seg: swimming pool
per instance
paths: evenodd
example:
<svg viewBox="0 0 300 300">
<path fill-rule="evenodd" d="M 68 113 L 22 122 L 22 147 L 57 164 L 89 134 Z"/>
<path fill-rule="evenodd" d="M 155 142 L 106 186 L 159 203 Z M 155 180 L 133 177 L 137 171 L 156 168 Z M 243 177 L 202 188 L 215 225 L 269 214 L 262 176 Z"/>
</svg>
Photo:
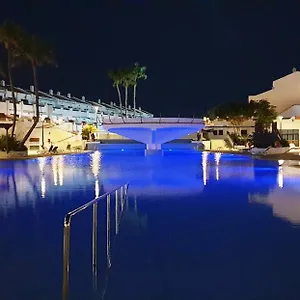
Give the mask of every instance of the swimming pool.
<svg viewBox="0 0 300 300">
<path fill-rule="evenodd" d="M 299 299 L 300 289 L 297 276 L 300 265 L 300 183 L 300 169 L 286 162 L 254 160 L 250 157 L 226 154 L 188 151 L 165 151 L 164 156 L 144 156 L 142 151 L 109 151 L 17 161 L 0 161 L 0 168 L 0 266 L 0 299 L 11 300 L 34 299 L 61 299 L 63 216 L 69 211 L 103 193 L 129 182 L 128 199 L 124 209 L 118 235 L 115 234 L 113 197 L 111 205 L 110 257 L 112 266 L 107 273 L 107 217 L 107 205 L 105 201 L 99 202 L 98 229 L 98 289 L 96 299 L 166 299 Z M 70 299 L 93 299 L 91 253 L 92 210 L 88 210 L 74 218 L 71 237 Z"/>
</svg>

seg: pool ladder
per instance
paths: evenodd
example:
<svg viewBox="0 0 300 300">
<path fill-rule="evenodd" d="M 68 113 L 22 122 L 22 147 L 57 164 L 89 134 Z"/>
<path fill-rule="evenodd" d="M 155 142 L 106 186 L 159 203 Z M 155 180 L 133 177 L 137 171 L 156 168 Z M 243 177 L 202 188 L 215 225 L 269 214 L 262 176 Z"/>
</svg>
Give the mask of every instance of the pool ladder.
<svg viewBox="0 0 300 300">
<path fill-rule="evenodd" d="M 66 214 L 64 218 L 63 248 L 63 273 L 62 296 L 62 300 L 67 300 L 69 297 L 69 284 L 70 262 L 70 239 L 71 225 L 72 217 L 76 215 L 90 207 L 93 206 L 93 210 L 92 243 L 92 260 L 93 282 L 94 289 L 97 289 L 97 235 L 98 213 L 98 202 L 106 198 L 107 208 L 107 266 L 108 270 L 111 266 L 110 253 L 110 231 L 109 233 L 110 227 L 110 205 L 111 197 L 113 194 L 116 202 L 115 210 L 116 228 L 116 234 L 118 234 L 118 230 L 122 212 L 123 212 L 125 202 L 127 201 L 128 195 L 128 183 L 123 185 L 94 199 L 71 211 Z M 120 204 L 119 206 L 118 202 L 120 196 Z M 118 211 L 120 206 L 120 212 Z"/>
</svg>

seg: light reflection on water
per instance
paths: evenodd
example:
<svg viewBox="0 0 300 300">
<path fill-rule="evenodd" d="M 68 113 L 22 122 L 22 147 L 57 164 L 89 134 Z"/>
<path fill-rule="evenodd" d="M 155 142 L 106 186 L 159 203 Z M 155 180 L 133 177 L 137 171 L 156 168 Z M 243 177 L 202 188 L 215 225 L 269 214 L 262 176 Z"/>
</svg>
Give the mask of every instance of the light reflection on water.
<svg viewBox="0 0 300 300">
<path fill-rule="evenodd" d="M 218 153 L 210 154 L 204 151 L 201 157 L 196 155 L 186 158 L 187 163 L 192 165 L 186 165 L 185 160 L 177 155 L 165 157 L 153 157 L 147 158 L 142 156 L 134 157 L 103 157 L 102 153 L 98 151 L 88 155 L 43 157 L 26 162 L 5 162 L 6 168 L 2 168 L 0 175 L 0 185 L 2 193 L 2 200 L 0 204 L 0 212 L 19 207 L 30 205 L 34 207 L 39 198 L 45 198 L 47 195 L 53 199 L 58 198 L 58 192 L 67 192 L 71 198 L 74 191 L 94 191 L 94 197 L 99 197 L 101 186 L 107 192 L 127 182 L 131 183 L 129 193 L 133 195 L 171 196 L 202 193 L 204 186 L 220 180 L 226 181 L 235 178 L 239 181 L 245 180 L 253 183 L 258 192 L 249 191 L 249 198 L 251 202 L 257 202 L 271 205 L 271 198 L 275 195 L 285 195 L 287 199 L 293 198 L 294 193 L 299 193 L 300 170 L 290 166 L 282 160 L 263 166 L 263 162 L 257 165 L 249 159 L 232 157 Z M 254 169 L 257 173 L 262 172 L 262 179 L 265 175 L 264 170 L 273 170 L 262 184 L 269 192 L 260 196 L 260 188 L 257 183 Z M 300 220 L 300 210 L 291 208 L 285 211 L 291 211 L 293 215 L 298 214 Z M 277 185 L 269 183 L 270 176 L 276 176 Z M 286 200 L 282 200 L 282 206 L 296 205 Z M 287 220 L 295 220 L 295 217 L 283 216 Z M 278 189 L 284 189 L 282 193 Z"/>
<path fill-rule="evenodd" d="M 266 205 L 272 208 L 273 215 L 289 222 L 295 225 L 300 225 L 300 199 L 299 194 L 300 190 L 299 186 L 300 180 L 300 169 L 293 167 L 289 166 L 288 164 L 284 166 L 284 161 L 279 159 L 278 164 L 278 168 L 276 184 L 270 185 L 266 194 L 259 191 L 253 192 L 249 192 L 249 199 L 250 203 L 257 203 Z"/>
<path fill-rule="evenodd" d="M 61 263 L 60 257 L 61 251 L 61 227 L 64 214 L 75 207 L 125 183 L 130 181 L 129 196 L 131 201 L 124 214 L 124 220 L 149 229 L 159 217 L 163 218 L 163 212 L 169 211 L 174 206 L 174 219 L 184 217 L 180 210 L 176 211 L 177 206 L 184 200 L 186 209 L 191 205 L 191 211 L 207 211 L 205 216 L 197 219 L 198 225 L 193 224 L 193 230 L 199 231 L 196 235 L 196 239 L 204 234 L 201 218 L 211 218 L 211 224 L 217 222 L 216 215 L 208 207 L 224 209 L 224 213 L 232 212 L 239 228 L 237 208 L 246 205 L 251 226 L 257 222 L 266 210 L 273 215 L 272 221 L 265 216 L 267 223 L 276 230 L 272 222 L 282 220 L 277 231 L 280 235 L 280 229 L 289 230 L 287 226 L 300 224 L 300 169 L 290 166 L 290 162 L 254 160 L 248 157 L 217 153 L 205 153 L 183 154 L 171 152 L 163 156 L 126 155 L 126 153 L 102 153 L 98 151 L 90 154 L 46 157 L 25 161 L 0 161 L 0 220 L 3 225 L 0 231 L 0 246 L 6 254 L 0 260 L 5 276 L 0 278 L 0 298 L 25 299 L 32 297 L 38 286 L 43 286 L 43 295 L 50 293 L 51 297 L 45 299 L 53 299 L 53 295 L 59 295 Z M 117 207 L 125 204 L 116 202 L 115 207 L 106 206 L 101 208 L 104 215 L 108 212 L 117 214 L 113 221 L 102 216 L 103 225 L 109 228 L 102 234 L 107 235 L 122 232 L 116 224 L 121 220 Z M 18 266 L 13 263 L 17 256 L 20 265 L 25 259 L 27 265 L 32 267 L 32 274 L 23 279 L 22 273 L 18 274 Z M 45 259 L 54 261 L 51 275 L 42 275 L 38 267 Z M 23 297 L 4 283 L 14 280 L 20 284 L 26 285 Z M 110 254 L 115 250 L 111 240 L 107 238 L 107 244 L 109 264 L 115 264 Z M 75 249 L 82 247 L 82 240 L 75 240 Z M 151 203 L 163 208 L 156 211 Z M 49 240 L 45 240 L 44 231 L 48 232 Z M 295 239 L 294 244 L 300 249 L 300 244 Z M 30 258 L 29 253 L 35 253 L 35 258 Z M 88 231 L 82 239 L 91 235 Z M 88 217 L 83 223 L 90 224 Z M 54 290 L 52 295 L 49 291 L 50 287 Z M 185 224 L 189 226 L 188 218 Z M 250 213 L 254 210 L 255 214 Z"/>
</svg>

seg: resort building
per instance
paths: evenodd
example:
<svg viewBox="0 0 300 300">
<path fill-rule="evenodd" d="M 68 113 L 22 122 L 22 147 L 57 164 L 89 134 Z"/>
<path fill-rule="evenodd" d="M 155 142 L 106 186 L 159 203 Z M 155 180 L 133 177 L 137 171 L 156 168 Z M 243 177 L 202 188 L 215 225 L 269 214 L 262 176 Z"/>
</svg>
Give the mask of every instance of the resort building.
<svg viewBox="0 0 300 300">
<path fill-rule="evenodd" d="M 202 139 L 206 150 L 213 150 L 230 149 L 234 148 L 234 143 L 231 137 L 232 134 L 236 134 L 245 138 L 245 141 L 248 136 L 253 134 L 254 130 L 254 124 L 253 120 L 248 120 L 244 122 L 239 126 L 233 126 L 229 121 L 221 119 L 210 120 L 208 117 L 204 117 L 205 124 L 205 128 L 201 134 L 201 141 Z M 195 136 L 193 138 L 195 141 Z"/>
<path fill-rule="evenodd" d="M 117 104 L 112 102 L 108 104 L 99 100 L 95 102 L 88 100 L 83 96 L 78 98 L 70 94 L 62 95 L 59 91 L 55 93 L 51 88 L 48 92 L 39 91 L 40 121 L 31 135 L 30 138 L 26 144 L 29 149 L 39 150 L 39 147 L 47 143 L 55 143 L 64 148 L 71 143 L 73 145 L 77 143 L 79 148 L 81 144 L 81 132 L 84 125 L 88 124 L 92 124 L 96 126 L 98 130 L 97 135 L 102 134 L 103 138 L 110 138 L 110 136 L 102 127 L 102 122 L 109 121 L 110 118 L 125 118 L 125 111 L 124 106 L 121 110 Z M 15 87 L 15 95 L 17 102 L 17 122 L 15 134 L 18 139 L 22 139 L 32 124 L 35 113 L 35 95 L 34 86 L 30 86 L 29 90 Z M 10 87 L 2 80 L 0 84 L 0 114 L 7 118 L 12 119 L 14 111 L 13 106 L 12 95 Z M 153 114 L 139 108 L 134 110 L 128 105 L 127 112 L 127 118 L 138 117 L 144 118 L 153 117 Z M 5 133 L 4 129 L 0 129 L 2 135 Z"/>
<path fill-rule="evenodd" d="M 248 98 L 249 101 L 253 100 L 256 101 L 263 100 L 268 100 L 272 105 L 276 106 L 276 109 L 279 115 L 276 121 L 277 123 L 277 127 L 281 134 L 283 138 L 288 140 L 291 143 L 299 146 L 300 117 L 300 72 L 294 68 L 292 73 L 273 81 L 272 88 L 269 90 L 256 95 L 250 95 Z"/>
<path fill-rule="evenodd" d="M 248 96 L 248 101 L 255 101 L 266 100 L 270 102 L 270 104 L 275 106 L 278 114 L 277 120 L 273 120 L 277 123 L 277 128 L 281 134 L 282 138 L 288 140 L 291 146 L 299 146 L 300 124 L 300 72 L 293 69 L 292 73 L 273 81 L 272 88 L 269 90 L 256 95 L 252 95 Z M 204 118 L 206 137 L 202 135 L 201 139 L 207 140 L 211 141 L 206 146 L 207 149 L 217 149 L 232 148 L 231 134 L 236 133 L 245 138 L 254 132 L 255 123 L 254 120 L 248 120 L 244 122 L 238 127 L 234 126 L 228 121 L 219 119 L 211 120 L 208 118 Z M 194 135 L 192 139 L 196 139 Z"/>
</svg>

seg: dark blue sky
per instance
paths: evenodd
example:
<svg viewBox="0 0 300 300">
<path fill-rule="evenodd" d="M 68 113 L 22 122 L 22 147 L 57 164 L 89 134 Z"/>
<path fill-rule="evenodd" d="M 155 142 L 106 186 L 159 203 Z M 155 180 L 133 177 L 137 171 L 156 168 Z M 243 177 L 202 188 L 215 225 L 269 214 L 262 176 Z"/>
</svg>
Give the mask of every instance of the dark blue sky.
<svg viewBox="0 0 300 300">
<path fill-rule="evenodd" d="M 106 75 L 110 68 L 129 65 L 138 60 L 148 67 L 148 79 L 138 86 L 137 102 L 144 108 L 157 114 L 169 115 L 202 116 L 208 108 L 221 102 L 234 101 L 246 101 L 248 94 L 254 94 L 271 87 L 272 80 L 287 74 L 295 67 L 300 67 L 300 0 L 170 0 L 38 0 L 11 0 L 1 5 L 1 19 L 12 19 L 22 25 L 29 31 L 38 34 L 54 43 L 59 69 L 46 68 L 40 71 L 40 87 L 46 91 L 50 88 L 79 96 L 84 95 L 91 99 L 107 101 L 117 101 L 117 95 Z M 17 73 L 17 84 L 24 86 L 32 84 L 31 73 L 26 76 Z"/>
</svg>

